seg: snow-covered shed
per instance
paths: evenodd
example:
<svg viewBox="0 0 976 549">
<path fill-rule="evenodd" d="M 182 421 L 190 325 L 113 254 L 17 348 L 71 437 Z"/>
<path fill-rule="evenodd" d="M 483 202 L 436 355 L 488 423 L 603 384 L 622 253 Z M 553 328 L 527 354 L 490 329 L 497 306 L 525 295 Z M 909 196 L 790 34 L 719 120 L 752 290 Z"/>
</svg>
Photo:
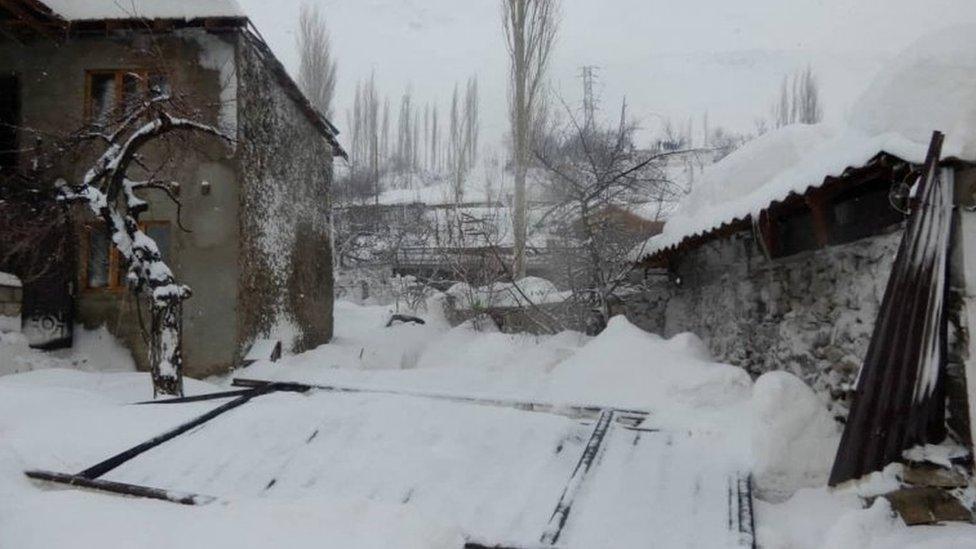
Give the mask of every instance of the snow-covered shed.
<svg viewBox="0 0 976 549">
<path fill-rule="evenodd" d="M 181 209 L 156 189 L 136 191 L 150 206 L 140 219 L 141 230 L 154 239 L 176 278 L 194 291 L 183 310 L 183 353 L 187 375 L 200 376 L 225 371 L 239 362 L 255 339 L 281 339 L 286 350 L 300 351 L 327 342 L 332 336 L 332 291 L 330 207 L 333 156 L 345 154 L 337 142 L 337 129 L 311 105 L 234 0 L 133 0 L 11 0 L 0 3 L 0 150 L 25 152 L 0 156 L 0 173 L 30 172 L 30 145 L 39 136 L 60 136 L 92 125 L 148 89 L 181 96 L 199 121 L 233 138 L 228 141 L 199 139 L 176 153 L 163 147 L 147 149 L 148 164 L 167 166 L 163 177 L 176 182 Z M 139 308 L 125 287 L 120 258 L 98 220 L 79 211 L 74 226 L 76 256 L 65 284 L 69 298 L 45 320 L 70 333 L 74 321 L 91 326 L 104 325 L 131 348 L 139 365 L 147 367 L 146 344 L 140 329 Z M 95 158 L 82 148 L 32 177 L 46 181 L 78 181 L 91 166 Z M 43 345 L 44 334 L 26 334 L 33 344 Z"/>
<path fill-rule="evenodd" d="M 954 174 L 958 204 L 973 204 L 976 182 L 976 28 L 957 27 L 921 39 L 881 71 L 850 110 L 843 125 L 786 126 L 755 139 L 706 170 L 669 219 L 662 232 L 634 251 L 635 259 L 650 273 L 668 273 L 626 304 L 627 314 L 644 327 L 670 335 L 688 330 L 702 336 L 716 356 L 756 373 L 782 368 L 801 375 L 821 391 L 838 395 L 850 385 L 863 359 L 903 228 L 917 171 L 925 156 L 933 130 L 946 133 L 942 164 Z"/>
</svg>

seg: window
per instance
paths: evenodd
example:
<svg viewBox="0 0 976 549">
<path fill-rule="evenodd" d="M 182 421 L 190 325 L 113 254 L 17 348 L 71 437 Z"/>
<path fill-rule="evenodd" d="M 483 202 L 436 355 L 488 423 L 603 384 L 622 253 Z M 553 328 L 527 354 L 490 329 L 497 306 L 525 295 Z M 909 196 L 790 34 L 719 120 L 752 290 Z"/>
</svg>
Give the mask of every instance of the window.
<svg viewBox="0 0 976 549">
<path fill-rule="evenodd" d="M 95 223 L 88 228 L 88 233 L 83 245 L 83 259 L 81 263 L 84 269 L 83 276 L 85 290 L 99 290 L 118 291 L 124 287 L 125 279 L 125 268 L 123 259 L 109 237 L 103 223 Z M 169 261 L 171 241 L 170 225 L 168 221 L 147 221 L 140 223 L 140 228 L 151 238 L 155 241 L 164 262 Z"/>
<path fill-rule="evenodd" d="M 170 86 L 165 75 L 134 70 L 96 70 L 87 72 L 86 76 L 85 113 L 86 119 L 92 123 L 102 125 L 109 123 L 113 115 L 126 108 L 133 101 L 137 100 L 148 91 L 155 95 L 170 93 Z"/>
<path fill-rule="evenodd" d="M 7 75 L 0 75 L 0 173 L 16 168 L 18 142 L 17 127 L 20 123 L 20 89 L 18 77 L 12 73 Z"/>
<path fill-rule="evenodd" d="M 846 191 L 834 197 L 832 204 L 834 225 L 831 232 L 831 244 L 848 242 L 883 232 L 887 228 L 897 224 L 904 220 L 905 216 L 891 205 L 889 196 L 891 185 L 889 181 L 878 180 Z"/>
</svg>

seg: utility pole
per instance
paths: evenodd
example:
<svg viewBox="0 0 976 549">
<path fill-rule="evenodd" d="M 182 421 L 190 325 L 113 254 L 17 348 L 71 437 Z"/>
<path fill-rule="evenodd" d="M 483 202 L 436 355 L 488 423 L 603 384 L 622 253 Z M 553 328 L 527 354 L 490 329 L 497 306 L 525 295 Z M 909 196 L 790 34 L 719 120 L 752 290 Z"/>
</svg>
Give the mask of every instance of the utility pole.
<svg viewBox="0 0 976 549">
<path fill-rule="evenodd" d="M 598 99 L 594 90 L 594 85 L 597 78 L 597 72 L 599 68 L 596 66 L 589 65 L 581 67 L 580 77 L 583 83 L 584 128 L 588 130 L 594 128 L 595 118 L 595 113 L 597 109 Z"/>
</svg>

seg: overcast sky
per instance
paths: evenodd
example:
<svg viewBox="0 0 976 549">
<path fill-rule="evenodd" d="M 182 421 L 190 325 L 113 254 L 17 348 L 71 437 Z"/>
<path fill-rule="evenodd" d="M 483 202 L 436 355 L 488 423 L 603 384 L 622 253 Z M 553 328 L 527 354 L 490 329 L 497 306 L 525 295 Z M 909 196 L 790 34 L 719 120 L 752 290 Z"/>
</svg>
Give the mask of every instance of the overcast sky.
<svg viewBox="0 0 976 549">
<path fill-rule="evenodd" d="M 577 75 L 581 65 L 597 65 L 603 109 L 616 112 L 625 94 L 630 112 L 651 132 L 667 117 L 683 125 L 690 119 L 698 132 L 703 114 L 707 111 L 711 126 L 722 125 L 741 131 L 751 130 L 757 117 L 766 116 L 784 74 L 811 64 L 820 77 L 827 121 L 842 120 L 847 107 L 868 82 L 879 64 L 925 33 L 959 22 L 976 22 L 976 0 L 562 0 L 562 27 L 551 72 L 554 89 L 569 102 L 578 102 L 581 94 Z M 356 82 L 375 72 L 381 94 L 388 94 L 395 105 L 406 86 L 411 85 L 416 102 L 437 101 L 445 111 L 455 84 L 476 73 L 480 86 L 484 144 L 496 147 L 505 131 L 507 60 L 497 0 L 238 0 L 287 67 L 294 72 L 298 64 L 294 30 L 302 1 L 318 3 L 326 14 L 340 68 L 335 123 L 342 130 Z"/>
</svg>

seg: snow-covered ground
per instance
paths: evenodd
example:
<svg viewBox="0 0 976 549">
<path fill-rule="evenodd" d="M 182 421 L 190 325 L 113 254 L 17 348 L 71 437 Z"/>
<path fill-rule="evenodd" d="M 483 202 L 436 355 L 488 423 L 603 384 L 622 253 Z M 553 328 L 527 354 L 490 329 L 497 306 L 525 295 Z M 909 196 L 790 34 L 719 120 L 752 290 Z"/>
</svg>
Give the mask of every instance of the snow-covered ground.
<svg viewBox="0 0 976 549">
<path fill-rule="evenodd" d="M 390 308 L 336 303 L 336 340 L 315 350 L 235 372 L 233 377 L 284 380 L 370 389 L 365 392 L 274 393 L 257 398 L 108 472 L 105 479 L 217 496 L 216 502 L 192 507 L 33 483 L 21 474 L 28 468 L 76 472 L 222 404 L 226 399 L 173 405 L 131 405 L 151 395 L 146 373 L 84 371 L 0 338 L 0 362 L 17 353 L 20 363 L 39 365 L 0 378 L 0 547 L 461 547 L 466 540 L 536 546 L 594 428 L 595 417 L 557 406 L 570 404 L 642 410 L 649 414 L 637 430 L 612 422 L 595 464 L 578 489 L 559 547 L 736 547 L 744 540 L 729 528 L 729 482 L 752 471 L 758 493 L 779 503 L 756 502 L 756 529 L 762 547 L 972 547 L 976 527 L 959 525 L 907 529 L 881 501 L 866 510 L 856 491 L 829 491 L 822 487 L 839 432 L 812 391 L 787 373 L 770 374 L 753 383 L 741 369 L 712 362 L 702 342 L 688 333 L 666 340 L 642 331 L 618 316 L 597 338 L 566 332 L 552 336 L 510 335 L 463 325 L 451 329 L 438 312 L 436 298 L 422 314 L 428 323 L 386 326 Z M 229 377 L 187 383 L 189 395 L 226 389 Z M 497 403 L 514 400 L 557 405 L 552 412 L 529 411 Z M 72 353 L 74 362 L 110 346 L 106 341 Z M 419 395 L 469 396 L 485 400 L 478 404 Z M 891 474 L 859 490 L 880 490 Z"/>
</svg>

